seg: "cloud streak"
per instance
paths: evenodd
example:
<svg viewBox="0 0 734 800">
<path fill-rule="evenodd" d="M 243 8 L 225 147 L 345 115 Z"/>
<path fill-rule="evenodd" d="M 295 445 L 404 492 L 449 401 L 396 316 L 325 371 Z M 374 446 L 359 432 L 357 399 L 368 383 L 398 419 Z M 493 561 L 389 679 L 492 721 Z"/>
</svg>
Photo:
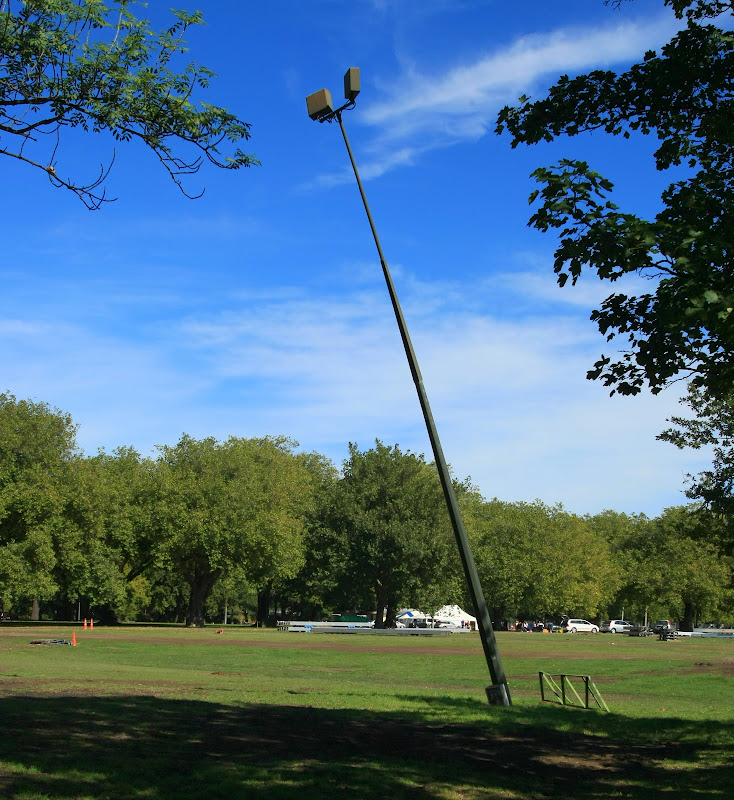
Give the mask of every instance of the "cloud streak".
<svg viewBox="0 0 734 800">
<path fill-rule="evenodd" d="M 639 59 L 646 50 L 657 47 L 671 36 L 680 25 L 669 13 L 650 19 L 624 22 L 599 28 L 565 28 L 547 33 L 523 36 L 504 48 L 483 55 L 471 62 L 456 65 L 441 74 L 414 65 L 392 80 L 383 100 L 363 108 L 360 120 L 374 131 L 374 137 L 364 146 L 371 156 L 360 169 L 365 179 L 378 177 L 397 167 L 412 164 L 428 151 L 466 141 L 477 141 L 493 128 L 496 114 L 502 105 L 515 102 L 520 94 L 534 94 L 561 74 L 604 68 Z M 334 185 L 349 180 L 349 174 L 322 177 L 322 185 Z"/>
<path fill-rule="evenodd" d="M 34 397 L 69 411 L 80 426 L 80 441 L 86 452 L 128 444 L 148 453 L 155 444 L 174 442 L 184 431 L 198 437 L 288 435 L 340 463 L 349 440 L 367 448 L 378 438 L 430 456 L 430 447 L 388 298 L 375 288 L 351 296 L 314 294 L 303 288 L 280 289 L 231 298 L 227 308 L 215 313 L 202 310 L 168 320 L 166 327 L 150 328 L 145 340 L 135 344 L 110 334 L 102 338 L 91 323 L 17 320 L 0 328 L 4 379 L 18 397 Z M 593 512 L 605 508 L 652 513 L 685 497 L 677 492 L 685 472 L 697 471 L 691 456 L 654 440 L 667 416 L 677 412 L 676 394 L 609 399 L 604 388 L 586 381 L 583 375 L 603 344 L 584 314 L 567 304 L 548 304 L 506 320 L 472 303 L 474 290 L 460 283 L 429 287 L 402 271 L 399 289 L 446 455 L 460 477 L 471 475 L 484 494 L 510 500 L 540 498 L 549 503 L 563 501 L 572 511 Z M 502 299 L 510 302 L 513 286 L 507 286 Z"/>
<path fill-rule="evenodd" d="M 461 477 L 470 473 L 485 494 L 511 499 L 564 501 L 571 510 L 592 512 L 605 508 L 656 513 L 656 508 L 686 501 L 679 489 L 685 472 L 695 470 L 690 457 L 654 440 L 667 416 L 677 412 L 677 395 L 670 391 L 659 397 L 609 398 L 604 388 L 583 378 L 603 342 L 580 314 L 566 315 L 566 306 L 512 320 L 501 320 L 456 301 L 466 289 L 451 286 L 442 308 L 436 301 L 421 314 L 420 285 L 408 281 L 405 307 L 416 350 L 447 455 Z M 210 361 L 210 371 L 226 380 L 260 384 L 270 400 L 255 415 L 264 430 L 286 431 L 309 449 L 316 449 L 339 461 L 349 440 L 368 448 L 376 438 L 430 454 L 420 411 L 390 309 L 376 294 L 355 299 L 333 298 L 314 302 L 306 297 L 284 303 L 280 299 L 183 326 L 186 339 Z"/>
</svg>

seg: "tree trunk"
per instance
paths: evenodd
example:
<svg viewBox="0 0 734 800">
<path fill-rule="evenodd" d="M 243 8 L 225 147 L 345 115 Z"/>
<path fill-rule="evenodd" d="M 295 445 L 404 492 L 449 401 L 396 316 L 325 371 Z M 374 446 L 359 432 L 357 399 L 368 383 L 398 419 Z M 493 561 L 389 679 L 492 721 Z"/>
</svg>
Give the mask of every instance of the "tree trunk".
<svg viewBox="0 0 734 800">
<path fill-rule="evenodd" d="M 40 610 L 38 598 L 33 597 L 32 604 L 31 621 L 38 621 L 40 618 Z"/>
<path fill-rule="evenodd" d="M 382 584 L 378 582 L 375 587 L 376 607 L 375 629 L 383 629 L 385 627 L 384 617 L 384 613 L 387 602 L 387 593 Z"/>
<path fill-rule="evenodd" d="M 384 628 L 396 628 L 395 617 L 396 612 L 395 603 L 393 599 L 388 601 L 384 624 Z"/>
<path fill-rule="evenodd" d="M 177 598 L 177 601 L 175 609 L 173 613 L 173 622 L 178 623 L 183 619 L 185 622 L 185 618 L 184 614 L 186 609 L 186 598 L 184 594 L 180 593 Z"/>
<path fill-rule="evenodd" d="M 208 571 L 201 571 L 197 569 L 193 579 L 190 584 L 191 593 L 189 603 L 189 610 L 187 620 L 187 627 L 204 627 L 205 621 L 204 604 L 221 572 L 221 570 Z"/>
<path fill-rule="evenodd" d="M 257 598 L 257 616 L 256 618 L 258 626 L 263 626 L 267 623 L 270 613 L 270 604 L 271 598 L 272 580 L 270 580 L 262 587 L 258 589 Z"/>
<path fill-rule="evenodd" d="M 695 609 L 693 604 L 688 602 L 684 602 L 684 609 L 683 618 L 681 622 L 680 630 L 687 632 L 692 632 L 693 630 L 695 618 Z"/>
</svg>

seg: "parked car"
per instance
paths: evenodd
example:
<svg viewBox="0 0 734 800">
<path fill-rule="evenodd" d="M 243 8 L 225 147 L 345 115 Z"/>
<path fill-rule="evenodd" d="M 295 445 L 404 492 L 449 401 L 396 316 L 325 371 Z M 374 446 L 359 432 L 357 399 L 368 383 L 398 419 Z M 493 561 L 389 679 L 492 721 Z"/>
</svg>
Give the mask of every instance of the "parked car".
<svg viewBox="0 0 734 800">
<path fill-rule="evenodd" d="M 674 630 L 674 625 L 670 620 L 666 619 L 658 619 L 653 627 L 653 631 L 656 633 L 661 633 L 661 632 Z"/>
<path fill-rule="evenodd" d="M 599 632 L 599 627 L 596 625 L 584 619 L 568 619 L 563 626 L 563 631 L 568 633 L 587 632 L 595 634 Z"/>
<path fill-rule="evenodd" d="M 645 637 L 654 635 L 653 630 L 649 626 L 641 625 L 634 625 L 629 629 L 628 635 L 632 637 Z"/>
<path fill-rule="evenodd" d="M 619 633 L 628 633 L 632 627 L 632 623 L 622 620 L 616 619 L 618 620 L 613 620 L 602 622 L 600 626 L 600 632 Z"/>
</svg>

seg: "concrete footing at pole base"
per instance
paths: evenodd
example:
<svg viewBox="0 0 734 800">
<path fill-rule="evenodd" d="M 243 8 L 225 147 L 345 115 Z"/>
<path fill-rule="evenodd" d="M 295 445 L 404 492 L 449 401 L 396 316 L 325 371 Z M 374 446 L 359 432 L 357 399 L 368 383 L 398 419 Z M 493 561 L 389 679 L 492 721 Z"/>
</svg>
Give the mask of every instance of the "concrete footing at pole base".
<svg viewBox="0 0 734 800">
<path fill-rule="evenodd" d="M 488 701 L 490 705 L 508 706 L 511 704 L 506 685 L 504 684 L 495 684 L 485 688 Z"/>
</svg>

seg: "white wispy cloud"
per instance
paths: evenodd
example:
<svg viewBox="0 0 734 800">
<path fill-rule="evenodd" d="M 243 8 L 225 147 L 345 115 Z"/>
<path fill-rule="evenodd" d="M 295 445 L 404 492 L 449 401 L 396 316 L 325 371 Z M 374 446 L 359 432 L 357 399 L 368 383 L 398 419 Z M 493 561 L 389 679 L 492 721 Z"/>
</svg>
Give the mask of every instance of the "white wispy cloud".
<svg viewBox="0 0 734 800">
<path fill-rule="evenodd" d="M 367 108 L 364 113 L 366 121 L 374 126 L 389 123 L 390 128 L 404 120 L 405 125 L 419 127 L 426 123 L 420 119 L 422 114 L 473 117 L 507 98 L 513 99 L 516 92 L 535 87 L 544 78 L 567 72 L 575 72 L 589 68 L 601 68 L 639 58 L 645 50 L 669 36 L 676 28 L 667 15 L 645 24 L 626 22 L 603 28 L 569 28 L 521 37 L 506 48 L 483 56 L 473 63 L 456 66 L 444 75 L 418 74 L 415 69 L 394 84 L 397 88 L 383 101 Z"/>
<path fill-rule="evenodd" d="M 41 323 L 30 323 L 22 319 L 4 318 L 0 318 L 0 337 L 13 336 L 23 337 L 28 336 L 34 336 L 43 332 L 45 326 Z"/>
<path fill-rule="evenodd" d="M 378 160 L 369 161 L 358 168 L 363 181 L 374 179 L 398 167 L 412 165 L 425 152 L 432 148 L 428 146 L 418 147 L 405 146 L 397 149 L 392 149 Z M 313 187 L 322 187 L 327 188 L 348 183 L 354 180 L 353 170 L 349 167 L 334 173 L 329 173 L 318 176 L 306 186 L 300 188 L 307 189 Z"/>
<path fill-rule="evenodd" d="M 384 86 L 382 101 L 362 107 L 360 121 L 374 129 L 374 138 L 364 145 L 370 156 L 359 169 L 365 179 L 377 177 L 398 166 L 414 163 L 423 153 L 460 142 L 477 140 L 493 129 L 497 112 L 503 105 L 515 103 L 520 94 L 531 95 L 541 91 L 561 74 L 606 68 L 641 58 L 645 51 L 658 46 L 669 38 L 681 24 L 670 13 L 643 20 L 627 21 L 594 28 L 575 27 L 523 36 L 505 47 L 482 55 L 470 62 L 456 64 L 442 72 L 414 63 Z M 330 185 L 350 180 L 347 172 L 320 178 L 321 184 Z"/>
<path fill-rule="evenodd" d="M 387 295 L 375 287 L 348 295 L 319 293 L 303 288 L 277 288 L 232 296 L 221 311 L 196 310 L 167 315 L 166 325 L 149 326 L 136 343 L 111 331 L 101 336 L 93 321 L 57 322 L 27 314 L 0 328 L 3 380 L 17 397 L 33 397 L 70 412 L 80 427 L 80 441 L 86 452 L 126 444 L 147 453 L 157 444 L 174 442 L 184 432 L 199 437 L 286 435 L 340 463 L 350 440 L 369 448 L 376 438 L 431 456 L 420 409 Z M 399 284 L 405 312 L 447 458 L 460 478 L 470 474 L 485 495 L 511 500 L 540 498 L 585 513 L 610 508 L 657 513 L 663 506 L 686 500 L 680 492 L 685 472 L 696 472 L 705 454 L 682 453 L 654 439 L 669 416 L 678 412 L 676 394 L 611 399 L 604 388 L 583 378 L 605 343 L 575 305 L 548 302 L 506 319 L 474 302 L 476 287 L 444 280 L 440 286 L 426 285 L 402 268 Z M 501 281 L 494 288 L 501 302 L 510 302 L 518 284 L 502 287 Z"/>
<path fill-rule="evenodd" d="M 540 302 L 591 310 L 597 309 L 606 298 L 613 294 L 624 294 L 628 296 L 637 296 L 655 292 L 658 281 L 657 277 L 648 278 L 634 273 L 627 274 L 612 282 L 600 279 L 593 273 L 583 272 L 574 286 L 570 281 L 563 288 L 549 275 L 547 269 L 520 269 L 512 271 L 502 271 L 484 280 L 488 288 L 497 287 L 504 292 L 521 295 L 528 302 Z"/>
<path fill-rule="evenodd" d="M 595 511 L 604 507 L 652 513 L 664 505 L 686 502 L 681 490 L 685 471 L 696 471 L 695 460 L 654 439 L 668 416 L 678 412 L 678 395 L 673 391 L 657 397 L 610 398 L 604 388 L 583 378 L 604 343 L 583 315 L 566 316 L 562 310 L 503 321 L 454 302 L 464 289 L 456 285 L 442 308 L 434 304 L 430 313 L 407 313 L 414 343 L 447 456 L 460 476 L 470 474 L 485 494 L 511 499 L 562 501 L 574 511 Z M 322 450 L 338 461 L 348 440 L 369 448 L 375 437 L 424 453 L 430 447 L 390 307 L 375 294 L 353 299 L 338 298 L 265 303 L 183 326 L 191 347 L 208 354 L 211 371 L 229 381 L 259 382 L 271 400 L 246 417 L 267 430 L 286 431 L 309 449 Z M 405 308 L 420 307 L 409 287 Z"/>
</svg>

